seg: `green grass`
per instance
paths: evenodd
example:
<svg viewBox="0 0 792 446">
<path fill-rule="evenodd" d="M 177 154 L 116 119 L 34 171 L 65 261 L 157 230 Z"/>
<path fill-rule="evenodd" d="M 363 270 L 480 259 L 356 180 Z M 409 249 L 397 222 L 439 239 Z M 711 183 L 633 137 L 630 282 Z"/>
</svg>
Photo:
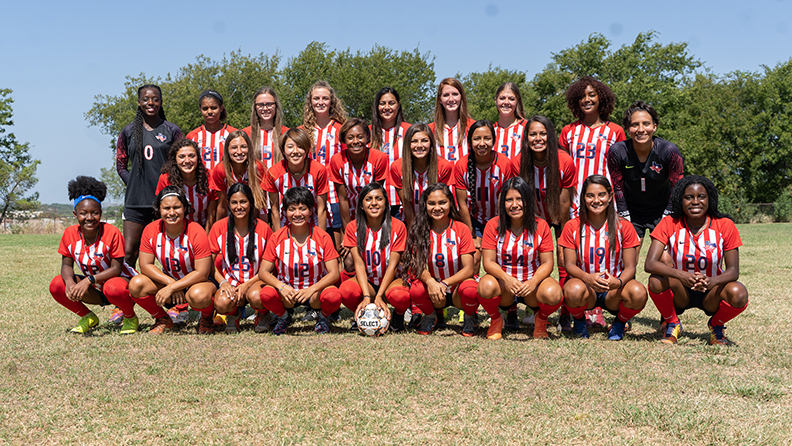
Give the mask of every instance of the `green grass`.
<svg viewBox="0 0 792 446">
<path fill-rule="evenodd" d="M 314 336 L 310 324 L 296 323 L 296 329 L 282 337 L 255 334 L 248 323 L 238 336 L 198 337 L 191 328 L 161 337 L 117 335 L 117 329 L 104 323 L 87 337 L 67 333 L 78 319 L 53 301 L 46 288 L 59 269 L 58 236 L 0 235 L 0 443 L 25 444 L 567 444 L 792 444 L 792 344 L 788 322 L 792 307 L 788 294 L 792 284 L 792 224 L 739 226 L 745 247 L 741 249 L 741 278 L 750 292 L 749 309 L 729 324 L 728 335 L 738 345 L 727 348 L 707 346 L 706 317 L 700 311 L 689 310 L 681 318 L 685 330 L 679 345 L 669 346 L 657 342 L 658 313 L 650 302 L 623 343 L 608 342 L 600 331 L 587 341 L 557 337 L 546 342 L 532 340 L 523 330 L 492 343 L 482 337 L 462 338 L 458 324 L 428 337 L 407 333 L 371 339 L 347 332 L 348 321 L 338 322 L 329 336 Z M 145 328 L 152 323 L 146 312 L 139 313 Z M 110 310 L 96 309 L 103 322 Z"/>
</svg>

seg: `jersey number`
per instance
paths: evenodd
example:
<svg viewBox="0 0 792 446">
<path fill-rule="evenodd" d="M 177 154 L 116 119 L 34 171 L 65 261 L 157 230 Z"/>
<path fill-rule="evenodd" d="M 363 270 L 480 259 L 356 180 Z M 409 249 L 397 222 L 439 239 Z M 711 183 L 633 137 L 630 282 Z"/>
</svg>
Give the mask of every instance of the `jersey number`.
<svg viewBox="0 0 792 446">
<path fill-rule="evenodd" d="M 477 199 L 478 201 L 483 203 L 489 195 L 489 188 L 487 187 L 479 187 L 481 188 L 477 188 Z"/>
<path fill-rule="evenodd" d="M 602 264 L 605 254 L 605 249 L 604 247 L 600 247 L 596 248 L 596 252 L 594 247 L 589 248 L 589 262 L 591 263 L 595 263 L 594 261 L 595 257 L 595 252 L 597 258 L 596 262 L 598 264 Z"/>
<path fill-rule="evenodd" d="M 434 258 L 436 267 L 440 268 L 444 268 L 446 265 L 445 258 L 444 254 L 440 253 L 437 253 Z"/>
<path fill-rule="evenodd" d="M 504 264 L 513 265 L 520 265 L 524 264 L 524 255 L 522 255 L 518 256 L 514 262 L 512 262 L 512 255 L 508 254 L 504 254 L 503 257 L 503 262 Z"/>
<path fill-rule="evenodd" d="M 581 158 L 594 159 L 595 155 L 596 144 L 592 143 L 587 144 L 581 143 L 577 143 L 576 158 L 581 159 Z"/>
<path fill-rule="evenodd" d="M 447 151 L 446 150 L 446 154 L 448 161 L 450 161 L 455 162 L 457 159 L 455 155 L 456 151 L 456 147 L 452 145 L 446 147 Z"/>
<path fill-rule="evenodd" d="M 146 160 L 152 160 L 153 156 L 153 148 L 151 145 L 147 145 L 144 149 L 144 156 Z"/>
<path fill-rule="evenodd" d="M 306 263 L 300 263 L 294 265 L 294 276 L 300 278 L 305 278 L 309 277 L 310 264 Z"/>
<path fill-rule="evenodd" d="M 178 258 L 167 258 L 163 259 L 165 260 L 164 264 L 167 265 L 169 271 L 177 271 L 181 270 L 181 266 L 180 261 Z"/>
<path fill-rule="evenodd" d="M 708 259 L 702 256 L 697 258 L 692 255 L 684 255 L 684 270 L 688 271 L 692 271 L 697 269 L 700 271 L 707 270 L 709 263 Z"/>
<path fill-rule="evenodd" d="M 232 265 L 230 265 L 230 269 L 234 271 L 241 271 L 245 273 L 249 272 L 251 269 L 251 265 L 248 261 L 246 257 L 244 257 L 240 256 L 238 262 Z"/>
<path fill-rule="evenodd" d="M 367 251 L 366 254 L 366 262 L 368 266 L 373 266 L 375 267 L 380 265 L 381 263 L 381 253 L 378 251 L 370 252 L 372 251 Z"/>
</svg>

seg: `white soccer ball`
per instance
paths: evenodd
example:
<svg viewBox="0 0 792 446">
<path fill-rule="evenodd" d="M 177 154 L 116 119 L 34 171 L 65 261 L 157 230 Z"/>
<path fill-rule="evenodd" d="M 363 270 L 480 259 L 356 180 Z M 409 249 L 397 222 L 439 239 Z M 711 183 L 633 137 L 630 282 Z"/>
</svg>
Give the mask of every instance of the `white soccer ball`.
<svg viewBox="0 0 792 446">
<path fill-rule="evenodd" d="M 367 305 L 365 308 L 358 313 L 356 320 L 359 330 L 364 334 L 368 336 L 378 336 L 383 334 L 388 330 L 389 322 L 385 315 L 385 311 L 372 303 Z"/>
</svg>

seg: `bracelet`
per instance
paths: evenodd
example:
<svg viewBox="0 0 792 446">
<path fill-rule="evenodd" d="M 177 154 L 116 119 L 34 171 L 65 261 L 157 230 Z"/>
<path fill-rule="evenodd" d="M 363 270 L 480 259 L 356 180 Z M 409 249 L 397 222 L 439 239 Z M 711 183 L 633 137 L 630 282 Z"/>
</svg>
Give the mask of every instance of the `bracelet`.
<svg viewBox="0 0 792 446">
<path fill-rule="evenodd" d="M 285 289 L 286 284 L 283 284 L 282 286 L 278 288 L 278 291 L 281 291 L 284 287 Z"/>
<path fill-rule="evenodd" d="M 91 284 L 95 284 L 96 283 L 96 279 L 94 275 L 90 275 L 86 277 L 90 282 Z"/>
<path fill-rule="evenodd" d="M 449 285 L 442 280 L 438 281 L 438 283 L 442 284 L 444 286 L 448 289 L 450 288 Z"/>
<path fill-rule="evenodd" d="M 371 299 L 371 296 L 369 295 L 363 295 L 363 298 L 366 298 Z"/>
<path fill-rule="evenodd" d="M 218 286 L 218 287 L 225 283 L 230 283 L 226 280 L 223 280 Z"/>
<path fill-rule="evenodd" d="M 620 281 L 620 285 L 619 288 L 623 287 L 623 282 L 621 278 L 619 277 L 616 278 Z"/>
</svg>

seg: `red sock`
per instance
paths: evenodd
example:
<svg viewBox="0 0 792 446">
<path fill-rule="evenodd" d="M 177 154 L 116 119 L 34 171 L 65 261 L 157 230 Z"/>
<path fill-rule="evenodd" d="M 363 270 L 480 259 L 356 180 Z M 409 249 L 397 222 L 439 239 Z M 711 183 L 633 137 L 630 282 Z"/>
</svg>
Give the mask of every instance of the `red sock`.
<svg viewBox="0 0 792 446">
<path fill-rule="evenodd" d="M 342 304 L 353 312 L 355 311 L 357 307 L 363 300 L 362 295 L 363 293 L 361 288 L 357 282 L 352 280 L 345 280 L 341 285 L 338 290 L 340 294 Z M 372 297 L 372 303 L 373 301 L 373 295 Z"/>
<path fill-rule="evenodd" d="M 340 288 L 340 286 L 351 278 L 355 277 L 356 275 L 355 271 L 349 272 L 348 272 L 342 267 L 340 272 L 339 279 L 334 285 Z"/>
<path fill-rule="evenodd" d="M 587 304 L 582 305 L 584 306 L 578 307 L 569 307 L 568 305 L 564 305 L 564 308 L 566 308 L 568 313 L 569 314 L 575 319 L 580 319 L 584 317 L 586 309 L 587 309 Z"/>
<path fill-rule="evenodd" d="M 460 284 L 457 289 L 465 315 L 471 316 L 477 313 L 479 305 L 479 296 L 477 292 L 477 283 L 472 279 L 467 279 Z"/>
<path fill-rule="evenodd" d="M 538 303 L 539 307 L 539 311 L 537 317 L 545 320 L 559 308 L 562 304 L 563 300 L 558 303 L 559 304 L 551 305 L 540 302 Z"/>
<path fill-rule="evenodd" d="M 422 311 L 411 301 L 410 307 L 412 315 L 413 314 L 422 314 Z"/>
<path fill-rule="evenodd" d="M 128 283 L 123 279 L 119 277 L 115 277 L 106 281 L 103 286 L 103 291 L 108 301 L 118 307 L 124 314 L 125 319 L 135 317 L 134 307 L 134 303 L 128 290 Z"/>
<path fill-rule="evenodd" d="M 168 317 L 166 310 L 156 304 L 155 294 L 142 297 L 132 297 L 133 301 L 147 311 L 152 317 L 156 319 L 164 317 Z"/>
<path fill-rule="evenodd" d="M 562 289 L 568 278 L 568 276 L 565 268 L 563 267 L 559 267 L 559 283 Z"/>
<path fill-rule="evenodd" d="M 722 300 L 719 305 L 719 308 L 716 312 L 712 317 L 711 322 L 713 326 L 721 326 L 738 315 L 742 312 L 747 308 L 747 302 L 744 307 L 738 308 L 734 308 L 728 303 L 724 300 Z"/>
<path fill-rule="evenodd" d="M 174 309 L 180 312 L 187 311 L 188 311 L 189 305 L 190 304 L 184 303 L 183 304 L 179 304 L 172 307 L 172 309 Z"/>
<path fill-rule="evenodd" d="M 649 294 L 657 309 L 660 313 L 665 322 L 678 324 L 679 320 L 677 316 L 673 301 L 674 298 L 672 289 L 668 289 L 660 293 L 655 293 L 650 290 Z"/>
<path fill-rule="evenodd" d="M 433 304 L 430 299 L 424 283 L 419 280 L 415 280 L 411 285 L 409 293 L 413 305 L 418 307 L 424 315 L 432 314 L 435 310 Z"/>
<path fill-rule="evenodd" d="M 324 316 L 329 317 L 333 313 L 339 309 L 341 305 L 341 295 L 339 292 L 338 288 L 332 287 L 323 290 L 319 296 L 321 312 Z"/>
<path fill-rule="evenodd" d="M 193 309 L 201 313 L 201 317 L 203 318 L 207 318 L 212 319 L 214 316 L 214 309 L 213 298 L 212 300 L 208 306 L 204 308 L 200 308 L 200 309 L 193 306 Z"/>
<path fill-rule="evenodd" d="M 499 307 L 501 300 L 501 296 L 494 296 L 493 298 L 487 299 L 484 298 L 479 295 L 478 298 L 480 304 L 487 314 L 493 319 L 497 319 L 500 315 L 499 311 Z"/>
<path fill-rule="evenodd" d="M 49 289 L 51 294 L 55 300 L 63 306 L 81 317 L 85 316 L 92 312 L 80 301 L 71 301 L 66 295 L 65 291 L 66 287 L 62 277 L 59 275 L 52 280 Z"/>
<path fill-rule="evenodd" d="M 264 286 L 261 290 L 259 295 L 262 306 L 264 306 L 266 310 L 270 311 L 278 317 L 283 317 L 286 311 L 286 310 L 278 293 L 273 287 L 268 286 Z"/>
<path fill-rule="evenodd" d="M 628 321 L 642 310 L 630 309 L 624 306 L 624 302 L 620 302 L 619 307 L 619 311 L 617 316 L 621 321 L 626 323 Z"/>
<path fill-rule="evenodd" d="M 411 305 L 409 290 L 405 287 L 401 286 L 397 286 L 386 292 L 385 297 L 388 302 L 394 307 L 395 313 L 403 315 Z"/>
</svg>

